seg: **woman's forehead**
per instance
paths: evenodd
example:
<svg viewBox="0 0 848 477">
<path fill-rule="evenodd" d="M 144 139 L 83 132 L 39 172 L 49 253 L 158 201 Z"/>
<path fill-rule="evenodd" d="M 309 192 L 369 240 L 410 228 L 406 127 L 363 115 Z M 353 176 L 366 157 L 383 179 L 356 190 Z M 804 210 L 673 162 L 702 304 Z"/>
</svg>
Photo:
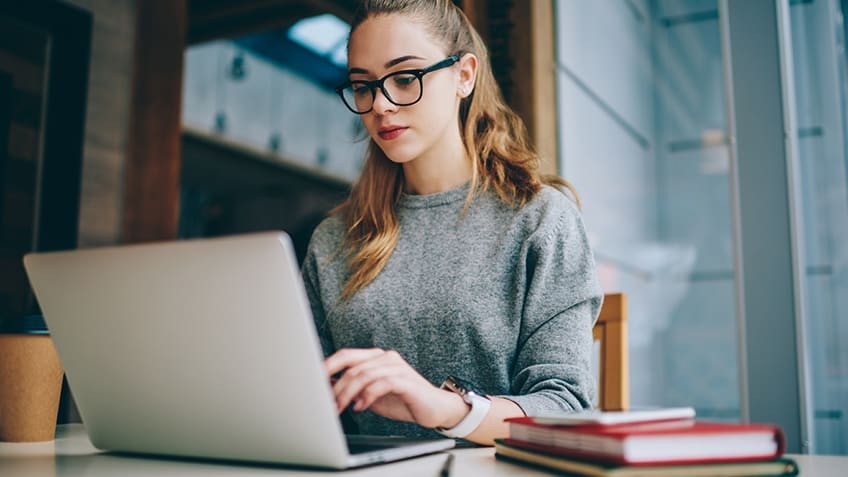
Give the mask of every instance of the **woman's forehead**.
<svg viewBox="0 0 848 477">
<path fill-rule="evenodd" d="M 440 44 L 434 40 L 423 23 L 408 16 L 392 14 L 374 16 L 367 19 L 354 29 L 351 35 L 348 46 L 348 54 L 349 66 L 363 68 L 372 71 L 376 68 L 382 68 L 387 62 L 400 57 L 411 56 L 428 59 L 434 59 L 446 54 Z"/>
</svg>

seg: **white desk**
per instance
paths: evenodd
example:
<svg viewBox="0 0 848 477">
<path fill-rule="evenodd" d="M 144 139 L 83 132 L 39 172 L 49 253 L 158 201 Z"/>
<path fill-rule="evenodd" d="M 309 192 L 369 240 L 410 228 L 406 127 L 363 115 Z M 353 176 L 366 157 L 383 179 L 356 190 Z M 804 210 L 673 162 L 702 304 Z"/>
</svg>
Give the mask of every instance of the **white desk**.
<svg viewBox="0 0 848 477">
<path fill-rule="evenodd" d="M 445 454 L 431 455 L 400 462 L 344 472 L 332 471 L 327 472 L 271 466 L 259 466 L 179 460 L 119 456 L 100 452 L 92 446 L 81 424 L 73 424 L 58 427 L 56 442 L 27 444 L 0 443 L 0 477 L 60 477 L 73 476 L 106 477 L 121 476 L 128 477 L 162 475 L 178 477 L 201 476 L 319 476 L 323 475 L 348 476 L 374 476 L 433 477 L 438 476 L 445 459 Z M 456 457 L 451 476 L 548 476 L 552 474 L 496 460 L 492 448 L 452 450 Z M 790 455 L 798 462 L 803 476 L 844 476 L 848 467 L 848 456 L 822 456 Z"/>
</svg>

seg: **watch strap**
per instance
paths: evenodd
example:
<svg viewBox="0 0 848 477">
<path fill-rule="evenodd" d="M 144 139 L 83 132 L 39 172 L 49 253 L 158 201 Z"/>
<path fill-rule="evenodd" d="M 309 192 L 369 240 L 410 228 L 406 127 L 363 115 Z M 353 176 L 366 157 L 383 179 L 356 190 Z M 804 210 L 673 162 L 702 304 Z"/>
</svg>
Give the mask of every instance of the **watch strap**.
<svg viewBox="0 0 848 477">
<path fill-rule="evenodd" d="M 464 395 L 464 401 L 470 404 L 471 408 L 467 415 L 455 426 L 449 429 L 441 428 L 434 429 L 441 434 L 453 438 L 463 438 L 473 432 L 482 422 L 485 418 L 491 406 L 491 400 L 485 397 L 470 391 Z"/>
</svg>

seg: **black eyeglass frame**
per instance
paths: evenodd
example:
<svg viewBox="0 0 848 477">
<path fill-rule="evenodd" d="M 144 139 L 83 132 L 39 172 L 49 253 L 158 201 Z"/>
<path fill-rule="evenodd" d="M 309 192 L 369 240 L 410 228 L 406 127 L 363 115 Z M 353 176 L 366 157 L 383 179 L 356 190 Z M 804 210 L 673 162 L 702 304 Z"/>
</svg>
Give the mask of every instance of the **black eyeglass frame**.
<svg viewBox="0 0 848 477">
<path fill-rule="evenodd" d="M 423 76 L 429 73 L 452 66 L 460 60 L 460 54 L 454 54 L 434 64 L 423 69 L 417 69 L 401 70 L 390 73 L 379 79 L 370 81 L 366 80 L 350 80 L 335 88 L 335 90 L 347 108 L 352 112 L 359 115 L 365 114 L 373 110 L 373 105 L 376 98 L 376 91 L 378 87 L 381 90 L 385 98 L 394 105 L 403 107 L 413 105 L 420 101 L 423 96 Z M 404 74 L 415 76 L 420 84 L 419 95 L 414 101 L 403 103 L 396 102 L 386 90 L 384 87 L 384 82 L 391 77 Z M 364 111 L 358 111 L 346 101 L 343 90 L 354 85 L 362 85 L 366 87 L 370 90 L 372 96 L 371 107 Z"/>
</svg>

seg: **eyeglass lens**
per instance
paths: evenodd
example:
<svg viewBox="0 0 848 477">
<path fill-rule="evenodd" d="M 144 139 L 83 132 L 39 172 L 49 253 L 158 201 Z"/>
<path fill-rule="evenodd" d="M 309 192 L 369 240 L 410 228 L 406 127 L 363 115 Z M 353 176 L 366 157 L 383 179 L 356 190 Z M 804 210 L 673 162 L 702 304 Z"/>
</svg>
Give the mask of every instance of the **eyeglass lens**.
<svg viewBox="0 0 848 477">
<path fill-rule="evenodd" d="M 405 106 L 413 104 L 420 99 L 422 91 L 422 83 L 420 77 L 415 74 L 406 72 L 400 72 L 385 76 L 378 84 L 367 82 L 353 82 L 342 90 L 344 100 L 350 107 L 358 112 L 365 112 L 371 109 L 376 96 L 376 89 L 380 88 L 384 96 L 391 102 L 399 106 Z"/>
</svg>

